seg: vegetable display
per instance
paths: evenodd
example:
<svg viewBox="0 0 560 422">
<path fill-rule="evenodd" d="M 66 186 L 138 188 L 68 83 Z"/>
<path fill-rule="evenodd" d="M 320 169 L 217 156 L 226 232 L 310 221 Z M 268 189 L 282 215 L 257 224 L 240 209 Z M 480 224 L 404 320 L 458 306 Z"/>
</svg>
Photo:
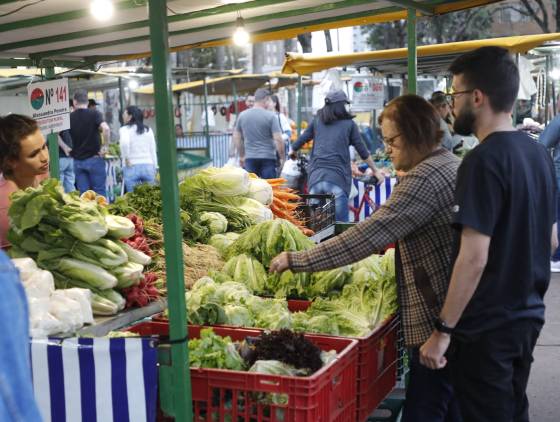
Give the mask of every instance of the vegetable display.
<svg viewBox="0 0 560 422">
<path fill-rule="evenodd" d="M 386 319 L 397 311 L 397 294 L 394 267 L 394 251 L 390 250 L 383 256 L 374 255 L 353 265 L 310 275 L 285 272 L 279 277 L 288 280 L 277 283 L 284 285 L 286 293 L 294 289 L 294 283 L 307 292 L 314 291 L 328 297 L 316 297 L 309 308 L 304 312 L 289 313 L 286 298 L 269 299 L 252 294 L 271 287 L 277 275 L 267 277 L 261 264 L 254 258 L 244 254 L 233 257 L 227 262 L 222 271 L 211 273 L 211 277 L 204 277 L 198 280 L 186 295 L 188 319 L 190 323 L 202 325 L 227 325 L 275 329 L 288 328 L 299 331 L 356 337 L 365 336 Z M 304 285 L 305 278 L 298 278 L 306 275 L 311 284 Z"/>
<path fill-rule="evenodd" d="M 76 192 L 65 194 L 57 179 L 48 179 L 36 188 L 29 188 L 14 193 L 9 211 L 10 227 L 8 238 L 12 245 L 9 253 L 13 256 L 28 256 L 35 259 L 39 267 L 52 272 L 57 288 L 64 289 L 76 287 L 89 289 L 92 293 L 92 305 L 94 313 L 103 315 L 114 314 L 124 307 L 125 300 L 115 290 L 134 286 L 142 281 L 144 268 L 152 259 L 148 256 L 151 252 L 142 233 L 142 224 L 140 219 L 134 215 L 135 220 L 110 214 L 99 197 L 90 192 L 80 197 Z"/>
</svg>

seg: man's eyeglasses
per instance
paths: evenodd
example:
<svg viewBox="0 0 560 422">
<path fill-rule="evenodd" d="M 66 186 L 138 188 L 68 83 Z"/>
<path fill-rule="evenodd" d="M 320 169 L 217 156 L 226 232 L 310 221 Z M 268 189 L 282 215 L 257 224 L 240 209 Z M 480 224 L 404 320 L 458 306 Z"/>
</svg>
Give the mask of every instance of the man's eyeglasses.
<svg viewBox="0 0 560 422">
<path fill-rule="evenodd" d="M 463 94 L 470 93 L 474 92 L 474 89 L 469 89 L 471 90 L 466 90 L 454 92 L 451 93 L 446 95 L 446 100 L 449 104 L 453 104 L 456 96 L 462 95 Z"/>
<path fill-rule="evenodd" d="M 397 134 L 393 136 L 388 138 L 383 137 L 382 139 L 384 144 L 392 148 L 394 147 L 394 145 L 396 138 L 400 136 L 400 134 Z"/>
</svg>

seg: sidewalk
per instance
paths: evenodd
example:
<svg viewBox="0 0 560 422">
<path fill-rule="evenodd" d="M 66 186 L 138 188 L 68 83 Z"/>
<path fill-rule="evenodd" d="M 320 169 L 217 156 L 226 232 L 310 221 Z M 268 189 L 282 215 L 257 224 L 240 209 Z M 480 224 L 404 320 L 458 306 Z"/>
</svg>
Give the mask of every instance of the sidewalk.
<svg viewBox="0 0 560 422">
<path fill-rule="evenodd" d="M 529 410 L 531 422 L 560 422 L 560 274 L 553 274 L 545 299 L 546 307 L 546 321 L 534 352 L 534 361 L 527 391 L 530 406 Z"/>
</svg>

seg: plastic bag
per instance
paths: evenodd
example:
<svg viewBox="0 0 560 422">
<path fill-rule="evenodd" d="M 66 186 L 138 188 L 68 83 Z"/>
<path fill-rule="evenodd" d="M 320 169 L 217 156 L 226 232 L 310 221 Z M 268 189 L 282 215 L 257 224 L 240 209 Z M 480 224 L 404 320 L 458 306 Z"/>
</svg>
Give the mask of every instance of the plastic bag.
<svg viewBox="0 0 560 422">
<path fill-rule="evenodd" d="M 11 260 L 14 265 L 20 272 L 20 277 L 22 281 L 26 281 L 32 274 L 38 270 L 38 268 L 35 262 L 32 258 L 15 258 Z"/>
<path fill-rule="evenodd" d="M 23 283 L 26 292 L 27 298 L 49 298 L 52 293 L 55 290 L 54 279 L 51 273 L 48 271 L 38 269 L 29 276 Z"/>
<path fill-rule="evenodd" d="M 68 331 L 74 331 L 82 327 L 84 323 L 84 317 L 82 314 L 82 309 L 79 302 L 68 297 L 63 292 L 63 290 L 57 290 L 52 294 L 49 309 L 49 313 L 59 320 L 63 323 L 68 325 L 69 327 Z"/>
<path fill-rule="evenodd" d="M 289 159 L 287 159 L 284 164 L 281 173 L 282 177 L 287 176 L 296 177 L 301 175 L 301 172 L 298 166 L 298 164 L 297 160 Z"/>
<path fill-rule="evenodd" d="M 69 288 L 71 289 L 56 290 L 59 292 L 69 298 L 76 301 L 80 304 L 83 318 L 83 322 L 90 324 L 94 322 L 92 308 L 92 293 L 89 289 L 77 288 Z"/>
</svg>

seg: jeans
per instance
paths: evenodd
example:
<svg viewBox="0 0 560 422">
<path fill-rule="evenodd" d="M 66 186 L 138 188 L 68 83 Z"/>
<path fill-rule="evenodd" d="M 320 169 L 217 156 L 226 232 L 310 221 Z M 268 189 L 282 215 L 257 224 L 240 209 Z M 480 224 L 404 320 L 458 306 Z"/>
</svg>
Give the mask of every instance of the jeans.
<svg viewBox="0 0 560 422">
<path fill-rule="evenodd" d="M 133 191 L 135 186 L 143 183 L 154 184 L 155 180 L 156 170 L 155 166 L 148 164 L 137 164 L 129 167 L 125 166 L 123 169 L 123 174 L 125 187 L 127 192 Z"/>
<path fill-rule="evenodd" d="M 558 194 L 557 195 L 557 229 L 558 237 L 560 240 L 560 193 Z M 553 253 L 552 260 L 555 261 L 560 261 L 560 247 L 558 247 Z"/>
<path fill-rule="evenodd" d="M 60 181 L 66 193 L 71 192 L 75 190 L 75 182 L 74 165 L 72 157 L 60 157 L 59 162 L 59 167 Z"/>
<path fill-rule="evenodd" d="M 277 178 L 277 173 L 276 169 L 277 163 L 275 159 L 268 159 L 246 158 L 244 166 L 245 170 L 251 173 L 254 173 L 261 178 L 268 179 Z"/>
<path fill-rule="evenodd" d="M 530 320 L 520 320 L 468 339 L 452 339 L 452 351 L 449 357 L 453 382 L 463 418 L 467 422 L 529 422 L 527 393 L 526 389 L 533 357 L 532 353 L 542 326 L 542 322 Z"/>
<path fill-rule="evenodd" d="M 107 179 L 107 173 L 105 170 L 105 160 L 101 157 L 91 157 L 84 160 L 78 160 L 74 159 L 74 172 L 76 176 L 76 185 L 81 194 L 88 190 L 92 190 L 96 193 L 104 196 L 106 195 L 105 186 Z"/>
<path fill-rule="evenodd" d="M 453 387 L 451 383 L 451 372 L 448 366 L 439 370 L 433 370 L 422 365 L 419 360 L 419 348 L 409 349 L 409 357 L 410 373 L 409 384 L 406 391 L 406 397 L 403 412 L 402 422 L 461 422 L 462 420 L 457 400 L 454 395 Z"/>
<path fill-rule="evenodd" d="M 349 202 L 348 195 L 343 189 L 338 186 L 334 184 L 329 182 L 323 181 L 324 182 L 319 182 L 310 187 L 310 194 L 335 194 L 335 216 L 337 222 L 349 222 Z"/>
<path fill-rule="evenodd" d="M 42 420 L 34 398 L 30 363 L 29 344 L 29 320 L 27 299 L 18 272 L 4 253 L 0 249 L 0 283 L 3 297 L 9 305 L 0 307 L 0 347 L 2 351 L 0 362 L 0 421 L 12 421 L 33 422 Z"/>
<path fill-rule="evenodd" d="M 82 160 L 74 159 L 74 170 L 76 181 L 76 185 L 80 193 L 82 193 L 88 190 L 94 190 L 97 194 L 105 196 L 106 194 L 106 175 L 105 162 L 102 157 L 95 156 Z"/>
</svg>

